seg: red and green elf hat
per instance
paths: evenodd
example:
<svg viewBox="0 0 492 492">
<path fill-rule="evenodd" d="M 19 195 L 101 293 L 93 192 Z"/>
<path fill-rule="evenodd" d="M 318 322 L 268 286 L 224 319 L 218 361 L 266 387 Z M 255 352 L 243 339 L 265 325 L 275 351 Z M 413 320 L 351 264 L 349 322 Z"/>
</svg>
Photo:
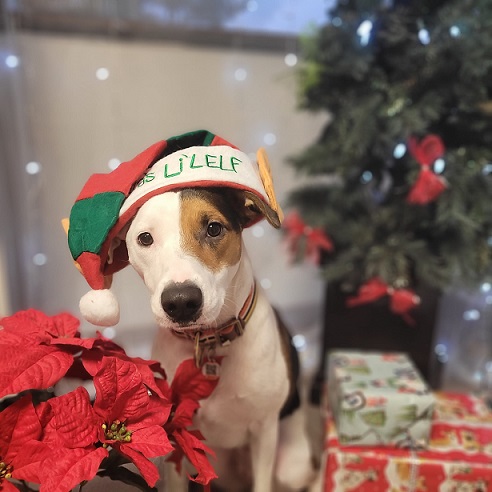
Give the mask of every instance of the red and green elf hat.
<svg viewBox="0 0 492 492">
<path fill-rule="evenodd" d="M 261 148 L 258 154 L 260 168 L 244 153 L 223 139 L 205 130 L 199 130 L 160 141 L 148 148 L 131 160 L 123 163 L 110 173 L 92 175 L 84 186 L 71 210 L 68 233 L 68 244 L 73 258 L 92 290 L 82 297 L 80 307 L 83 316 L 94 325 L 111 326 L 119 321 L 119 307 L 116 299 L 109 289 L 113 274 L 128 265 L 128 254 L 124 240 L 118 243 L 117 235 L 150 197 L 174 189 L 189 187 L 225 186 L 250 191 L 281 217 L 281 211 L 275 199 L 268 164 Z"/>
</svg>

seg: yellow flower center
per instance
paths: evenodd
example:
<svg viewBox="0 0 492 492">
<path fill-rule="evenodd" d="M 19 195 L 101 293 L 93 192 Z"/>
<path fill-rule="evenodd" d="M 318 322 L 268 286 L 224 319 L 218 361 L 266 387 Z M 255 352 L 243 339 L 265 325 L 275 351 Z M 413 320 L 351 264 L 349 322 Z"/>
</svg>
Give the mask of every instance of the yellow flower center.
<svg viewBox="0 0 492 492">
<path fill-rule="evenodd" d="M 127 442 L 131 442 L 131 437 L 132 431 L 128 430 L 123 422 L 119 420 L 115 420 L 110 424 L 101 424 L 105 434 L 105 437 L 109 440 L 114 440 L 129 443 Z"/>
<path fill-rule="evenodd" d="M 8 479 L 11 478 L 13 469 L 12 465 L 7 464 L 3 461 L 0 460 L 0 483 L 2 483 L 4 479 Z"/>
</svg>

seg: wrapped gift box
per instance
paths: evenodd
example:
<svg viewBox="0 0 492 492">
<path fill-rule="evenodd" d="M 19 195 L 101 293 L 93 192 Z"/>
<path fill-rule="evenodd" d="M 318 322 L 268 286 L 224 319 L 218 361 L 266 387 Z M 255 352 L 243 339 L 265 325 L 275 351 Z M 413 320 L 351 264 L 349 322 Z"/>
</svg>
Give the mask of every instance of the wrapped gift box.
<svg viewBox="0 0 492 492">
<path fill-rule="evenodd" d="M 445 393 L 437 393 L 436 398 L 436 406 L 428 449 L 422 450 L 414 450 L 377 446 L 373 447 L 355 446 L 340 446 L 334 421 L 330 413 L 327 419 L 327 434 L 325 455 L 324 484 L 324 492 L 492 492 L 492 414 L 481 400 L 470 396 Z"/>
<path fill-rule="evenodd" d="M 414 442 L 424 447 L 428 441 L 434 404 L 434 396 L 408 357 L 401 353 L 383 353 L 344 351 L 339 350 L 329 353 L 328 378 L 328 397 L 335 420 L 340 443 L 344 445 L 387 445 L 404 446 Z"/>
</svg>

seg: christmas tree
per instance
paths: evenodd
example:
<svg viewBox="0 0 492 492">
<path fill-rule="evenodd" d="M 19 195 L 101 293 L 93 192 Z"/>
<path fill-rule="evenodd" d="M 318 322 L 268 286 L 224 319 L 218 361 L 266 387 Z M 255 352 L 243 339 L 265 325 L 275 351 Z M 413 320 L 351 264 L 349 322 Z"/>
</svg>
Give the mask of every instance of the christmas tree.
<svg viewBox="0 0 492 492">
<path fill-rule="evenodd" d="M 416 283 L 424 282 L 442 289 L 457 279 L 472 280 L 486 273 L 492 258 L 492 0 L 341 0 L 329 13 L 329 21 L 304 42 L 304 64 L 300 72 L 302 106 L 310 110 L 327 112 L 332 116 L 316 141 L 291 161 L 306 183 L 292 192 L 290 204 L 300 212 L 293 225 L 287 221 L 287 229 L 303 226 L 308 247 L 325 251 L 320 266 L 327 281 L 339 283 L 347 292 L 358 292 L 359 300 L 364 300 L 364 288 L 371 287 L 367 301 L 379 288 L 411 291 Z M 314 231 L 324 231 L 325 243 L 318 242 L 309 235 Z"/>
</svg>

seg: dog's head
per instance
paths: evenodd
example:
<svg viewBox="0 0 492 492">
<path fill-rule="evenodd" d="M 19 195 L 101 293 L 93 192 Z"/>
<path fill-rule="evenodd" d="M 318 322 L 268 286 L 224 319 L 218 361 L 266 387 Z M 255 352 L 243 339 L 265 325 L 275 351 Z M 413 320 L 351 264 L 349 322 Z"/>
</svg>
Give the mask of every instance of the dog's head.
<svg viewBox="0 0 492 492">
<path fill-rule="evenodd" d="M 68 233 L 69 247 L 73 257 L 92 290 L 81 299 L 80 307 L 83 316 L 93 324 L 107 326 L 116 324 L 119 319 L 119 308 L 116 299 L 109 289 L 113 274 L 131 263 L 142 277 L 152 296 L 152 309 L 160 324 L 181 328 L 190 324 L 206 324 L 217 319 L 227 301 L 226 292 L 239 267 L 241 255 L 241 231 L 264 217 L 275 227 L 279 227 L 282 214 L 275 197 L 268 163 L 263 149 L 258 150 L 256 162 L 231 144 L 207 131 L 202 130 L 185 134 L 157 143 L 108 174 L 97 174 L 90 177 L 72 208 Z"/>
<path fill-rule="evenodd" d="M 150 198 L 138 211 L 124 235 L 130 263 L 140 275 L 150 292 L 152 311 L 160 326 L 171 328 L 177 331 L 191 328 L 210 326 L 230 319 L 234 314 L 234 306 L 231 299 L 228 305 L 227 295 L 236 277 L 242 254 L 242 231 L 245 226 L 263 215 L 273 225 L 277 227 L 281 224 L 276 212 L 251 192 L 224 188 L 187 188 L 182 190 L 167 192 Z"/>
</svg>

